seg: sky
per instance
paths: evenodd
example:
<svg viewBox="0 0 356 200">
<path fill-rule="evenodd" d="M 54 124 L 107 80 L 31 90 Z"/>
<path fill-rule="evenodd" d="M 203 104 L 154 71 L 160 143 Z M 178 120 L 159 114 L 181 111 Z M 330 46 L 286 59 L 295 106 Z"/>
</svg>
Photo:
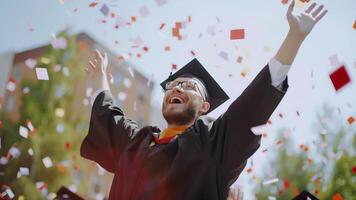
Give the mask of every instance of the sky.
<svg viewBox="0 0 356 200">
<path fill-rule="evenodd" d="M 156 0 L 105 0 L 95 1 L 73 0 L 34 0 L 30 1 L 6 0 L 0 2 L 0 54 L 6 52 L 18 52 L 34 48 L 48 43 L 53 35 L 66 28 L 72 33 L 87 32 L 98 41 L 109 48 L 117 55 L 127 55 L 130 51 L 134 55 L 127 60 L 136 69 L 148 77 L 152 77 L 155 84 L 152 100 L 154 105 L 160 107 L 163 96 L 158 84 L 169 75 L 173 63 L 179 68 L 195 57 L 201 62 L 230 96 L 230 100 L 210 114 L 214 117 L 219 116 L 241 93 L 277 51 L 288 31 L 288 24 L 286 18 L 287 5 L 282 4 L 280 0 L 252 0 L 248 1 L 236 0 L 167 0 L 165 4 L 159 6 Z M 324 4 L 328 11 L 327 15 L 316 25 L 301 47 L 288 75 L 289 90 L 271 118 L 273 126 L 262 143 L 261 147 L 253 157 L 257 173 L 262 173 L 264 164 L 268 159 L 268 155 L 262 153 L 261 149 L 273 146 L 277 130 L 284 128 L 291 130 L 291 137 L 298 143 L 309 143 L 316 134 L 311 127 L 316 120 L 316 115 L 325 103 L 340 109 L 339 115 L 345 125 L 347 117 L 355 114 L 356 86 L 353 82 L 356 78 L 356 29 L 352 28 L 356 20 L 356 1 L 352 0 L 320 0 L 315 2 Z M 338 69 L 342 63 L 345 67 L 352 81 L 336 92 L 328 74 Z M 129 21 L 133 15 L 137 20 L 130 25 L 114 28 L 117 20 L 109 16 L 105 17 L 99 10 L 104 4 L 121 19 Z M 171 34 L 176 22 L 184 22 L 185 26 L 181 29 L 183 40 L 178 40 Z M 240 40 L 230 40 L 231 29 L 245 29 L 245 38 Z M 248 198 L 252 195 L 246 173 L 241 176 L 241 182 L 244 186 L 244 192 Z M 305 9 L 312 1 L 307 4 L 297 2 L 295 9 L 297 12 Z M 336 56 L 340 64 L 336 66 L 330 62 L 330 56 Z M 140 48 L 132 48 L 137 37 L 141 39 Z M 229 56 L 226 60 L 218 55 L 223 51 Z M 144 17 L 140 12 L 142 7 L 149 11 Z M 243 58 L 242 63 L 236 63 L 238 55 Z M 88 7 L 93 1 L 99 3 L 94 7 Z M 168 53 L 164 49 L 166 45 L 172 49 Z M 247 75 L 243 78 L 240 73 L 247 70 Z M 148 52 L 141 51 L 143 47 L 149 47 Z M 142 58 L 135 57 L 136 53 L 142 53 Z M 166 25 L 160 30 L 162 23 Z M 283 118 L 278 116 L 283 113 Z"/>
</svg>

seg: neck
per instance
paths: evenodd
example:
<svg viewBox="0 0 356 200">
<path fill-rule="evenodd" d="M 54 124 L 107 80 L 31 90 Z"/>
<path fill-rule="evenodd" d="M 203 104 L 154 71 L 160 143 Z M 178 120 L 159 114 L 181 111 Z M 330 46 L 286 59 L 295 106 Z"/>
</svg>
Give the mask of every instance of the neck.
<svg viewBox="0 0 356 200">
<path fill-rule="evenodd" d="M 189 123 L 182 125 L 172 124 L 168 124 L 167 128 L 171 129 L 180 130 L 184 130 L 194 124 L 193 123 L 192 121 L 191 123 Z"/>
</svg>

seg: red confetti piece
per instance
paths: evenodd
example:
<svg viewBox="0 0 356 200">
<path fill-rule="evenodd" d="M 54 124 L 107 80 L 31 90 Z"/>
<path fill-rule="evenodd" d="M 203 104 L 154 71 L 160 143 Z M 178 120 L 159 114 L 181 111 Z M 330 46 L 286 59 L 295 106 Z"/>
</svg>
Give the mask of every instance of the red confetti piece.
<svg viewBox="0 0 356 200">
<path fill-rule="evenodd" d="M 354 123 L 355 122 L 355 118 L 351 116 L 347 119 L 347 120 L 350 125 Z"/>
<path fill-rule="evenodd" d="M 287 179 L 285 180 L 284 181 L 284 186 L 287 190 L 288 189 L 291 187 L 291 184 L 289 180 Z"/>
<path fill-rule="evenodd" d="M 147 47 L 143 47 L 143 50 L 146 52 L 148 52 L 149 48 Z"/>
<path fill-rule="evenodd" d="M 175 70 L 177 69 L 177 65 L 176 64 L 172 64 L 172 69 Z"/>
<path fill-rule="evenodd" d="M 353 166 L 352 169 L 352 173 L 355 174 L 356 174 L 356 166 Z"/>
<path fill-rule="evenodd" d="M 283 4 L 287 4 L 288 2 L 288 0 L 282 0 L 281 3 Z"/>
<path fill-rule="evenodd" d="M 231 30 L 230 35 L 230 40 L 243 39 L 245 38 L 245 30 L 243 29 L 234 29 L 236 30 Z"/>
<path fill-rule="evenodd" d="M 343 198 L 341 194 L 339 193 L 335 193 L 337 194 L 333 195 L 332 200 L 343 200 Z"/>
<path fill-rule="evenodd" d="M 334 86 L 336 90 L 337 91 L 348 83 L 350 82 L 350 78 L 346 70 L 345 66 L 341 66 L 335 71 L 329 75 Z"/>
<path fill-rule="evenodd" d="M 138 53 L 135 55 L 139 58 L 141 58 L 141 55 L 142 54 Z"/>
<path fill-rule="evenodd" d="M 69 150 L 71 147 L 71 143 L 69 142 L 65 142 L 65 149 Z"/>
<path fill-rule="evenodd" d="M 94 3 L 89 4 L 89 7 L 94 7 L 99 3 L 96 2 L 92 2 Z"/>
<path fill-rule="evenodd" d="M 299 1 L 303 3 L 307 3 L 311 0 L 301 0 Z"/>
</svg>

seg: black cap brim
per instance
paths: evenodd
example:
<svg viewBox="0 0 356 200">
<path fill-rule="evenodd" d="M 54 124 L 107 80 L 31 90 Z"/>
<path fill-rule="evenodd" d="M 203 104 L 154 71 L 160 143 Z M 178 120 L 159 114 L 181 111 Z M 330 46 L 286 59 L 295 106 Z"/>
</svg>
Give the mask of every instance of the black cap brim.
<svg viewBox="0 0 356 200">
<path fill-rule="evenodd" d="M 193 60 L 188 63 L 176 72 L 170 76 L 160 84 L 163 89 L 165 89 L 165 84 L 169 81 L 175 80 L 177 78 L 183 75 L 188 74 L 189 74 L 198 78 L 202 81 L 204 82 L 208 95 L 208 102 L 210 103 L 210 107 L 209 111 L 204 114 L 207 114 L 215 109 L 223 103 L 229 99 L 229 97 L 225 92 L 209 73 L 206 70 L 200 62 L 195 58 Z"/>
</svg>

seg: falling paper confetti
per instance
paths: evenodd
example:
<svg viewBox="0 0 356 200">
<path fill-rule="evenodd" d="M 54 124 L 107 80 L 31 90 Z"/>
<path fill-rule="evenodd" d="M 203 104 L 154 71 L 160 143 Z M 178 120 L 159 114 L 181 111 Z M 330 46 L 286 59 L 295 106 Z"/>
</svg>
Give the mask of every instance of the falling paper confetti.
<svg viewBox="0 0 356 200">
<path fill-rule="evenodd" d="M 353 27 L 356 31 L 356 21 L 355 19 L 353 26 Z"/>
<path fill-rule="evenodd" d="M 27 138 L 28 138 L 28 129 L 26 127 L 22 126 L 20 126 L 19 129 L 19 133 L 22 137 Z"/>
<path fill-rule="evenodd" d="M 340 65 L 338 58 L 336 54 L 333 55 L 329 57 L 330 62 L 333 67 L 339 67 Z"/>
<path fill-rule="evenodd" d="M 53 165 L 52 160 L 48 157 L 46 157 L 42 159 L 42 161 L 45 167 L 48 168 L 52 167 Z"/>
<path fill-rule="evenodd" d="M 106 5 L 105 3 L 100 9 L 100 11 L 104 16 L 108 16 L 109 12 L 109 9 Z"/>
<path fill-rule="evenodd" d="M 243 29 L 234 29 L 236 30 L 231 30 L 230 33 L 230 40 L 244 39 L 245 37 L 245 30 Z"/>
<path fill-rule="evenodd" d="M 354 123 L 355 122 L 355 118 L 351 116 L 347 119 L 347 120 L 350 125 Z"/>
<path fill-rule="evenodd" d="M 92 2 L 94 3 L 89 4 L 89 7 L 94 7 L 99 3 L 96 2 Z"/>
<path fill-rule="evenodd" d="M 14 158 L 16 158 L 20 156 L 21 154 L 20 150 L 16 147 L 14 146 L 9 149 L 9 154 Z"/>
<path fill-rule="evenodd" d="M 159 6 L 161 6 L 167 3 L 168 0 L 155 0 L 156 4 Z"/>
<path fill-rule="evenodd" d="M 28 176 L 29 174 L 29 168 L 23 167 L 21 167 L 20 166 L 19 171 L 22 176 Z"/>
<path fill-rule="evenodd" d="M 346 70 L 345 66 L 342 66 L 340 67 L 329 75 L 332 82 L 334 86 L 336 91 L 337 91 L 341 88 L 345 86 L 346 84 L 350 82 L 350 78 Z"/>
<path fill-rule="evenodd" d="M 225 60 L 226 61 L 228 61 L 228 55 L 225 51 L 221 51 L 219 54 L 219 56 Z"/>
<path fill-rule="evenodd" d="M 268 180 L 263 182 L 263 185 L 267 185 L 278 182 L 279 179 L 277 178 L 273 178 L 275 179 Z"/>
<path fill-rule="evenodd" d="M 67 41 L 64 37 L 60 37 L 58 38 L 54 38 L 51 40 L 51 44 L 54 49 L 65 49 L 67 46 Z"/>
<path fill-rule="evenodd" d="M 6 88 L 11 92 L 14 92 L 16 88 L 16 80 L 10 77 L 9 83 L 8 81 Z"/>
<path fill-rule="evenodd" d="M 36 59 L 28 58 L 27 60 L 26 58 L 25 64 L 28 68 L 33 69 L 37 64 L 37 60 Z"/>
<path fill-rule="evenodd" d="M 35 68 L 36 70 L 37 79 L 40 80 L 49 80 L 49 79 L 48 75 L 47 70 L 46 68 Z"/>
</svg>

